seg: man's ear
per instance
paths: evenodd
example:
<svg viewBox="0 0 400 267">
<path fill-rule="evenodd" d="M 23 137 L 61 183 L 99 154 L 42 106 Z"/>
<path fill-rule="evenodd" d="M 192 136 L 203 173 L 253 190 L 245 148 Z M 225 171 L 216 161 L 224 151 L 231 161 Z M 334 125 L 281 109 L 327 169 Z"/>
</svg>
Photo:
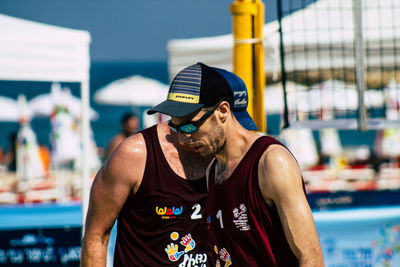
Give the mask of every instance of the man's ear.
<svg viewBox="0 0 400 267">
<path fill-rule="evenodd" d="M 218 110 L 218 115 L 222 122 L 226 122 L 225 121 L 231 112 L 230 111 L 230 106 L 228 102 L 227 101 L 223 101 L 219 106 L 217 110 Z"/>
</svg>

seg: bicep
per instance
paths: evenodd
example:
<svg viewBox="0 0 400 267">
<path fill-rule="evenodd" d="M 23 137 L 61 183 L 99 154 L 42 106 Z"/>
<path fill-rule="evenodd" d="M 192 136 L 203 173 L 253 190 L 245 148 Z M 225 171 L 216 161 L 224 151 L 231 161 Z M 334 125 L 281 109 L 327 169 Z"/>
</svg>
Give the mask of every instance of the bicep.
<svg viewBox="0 0 400 267">
<path fill-rule="evenodd" d="M 260 187 L 265 199 L 271 200 L 276 207 L 288 242 L 293 252 L 299 259 L 303 256 L 311 253 L 310 248 L 314 249 L 318 249 L 319 243 L 317 234 L 311 210 L 308 204 L 303 187 L 301 174 L 297 163 L 293 156 L 283 147 L 271 151 L 270 155 L 268 152 L 263 156 L 259 170 L 260 180 Z"/>
<path fill-rule="evenodd" d="M 291 198 L 285 197 L 276 202 L 277 211 L 281 220 L 285 235 L 291 248 L 295 255 L 299 258 L 307 254 L 311 247 L 318 247 L 319 245 L 318 237 L 311 211 L 305 196 L 300 194 L 298 195 L 293 195 Z"/>
<path fill-rule="evenodd" d="M 118 183 L 107 181 L 113 178 L 107 177 L 101 169 L 96 176 L 91 189 L 90 194 L 89 205 L 85 227 L 87 231 L 93 231 L 103 233 L 109 232 L 113 224 L 116 219 L 121 208 L 123 204 L 121 199 L 125 194 L 123 189 L 120 193 L 122 194 L 115 195 L 113 192 L 117 191 L 121 187 Z"/>
<path fill-rule="evenodd" d="M 89 207 L 85 226 L 87 231 L 92 231 L 105 233 L 110 231 L 116 219 L 126 200 L 135 190 L 139 184 L 143 175 L 145 160 L 145 153 L 136 143 L 135 146 L 129 145 L 129 140 L 127 144 L 122 144 L 106 162 L 99 171 L 96 176 L 93 183 L 90 194 Z"/>
</svg>

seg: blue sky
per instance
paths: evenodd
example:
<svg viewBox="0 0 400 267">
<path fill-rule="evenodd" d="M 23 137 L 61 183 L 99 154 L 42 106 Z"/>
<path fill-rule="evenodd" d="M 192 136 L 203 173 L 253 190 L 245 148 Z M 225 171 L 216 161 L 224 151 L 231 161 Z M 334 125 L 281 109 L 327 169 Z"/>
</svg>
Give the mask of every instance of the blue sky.
<svg viewBox="0 0 400 267">
<path fill-rule="evenodd" d="M 45 23 L 89 31 L 92 37 L 91 54 L 92 61 L 99 62 L 165 61 L 167 57 L 166 44 L 168 39 L 179 38 L 188 38 L 212 36 L 230 33 L 232 16 L 229 11 L 229 6 L 234 0 L 103 0 L 0 0 L 0 13 L 13 16 Z M 264 0 L 266 7 L 266 22 L 275 19 L 276 0 Z"/>
</svg>

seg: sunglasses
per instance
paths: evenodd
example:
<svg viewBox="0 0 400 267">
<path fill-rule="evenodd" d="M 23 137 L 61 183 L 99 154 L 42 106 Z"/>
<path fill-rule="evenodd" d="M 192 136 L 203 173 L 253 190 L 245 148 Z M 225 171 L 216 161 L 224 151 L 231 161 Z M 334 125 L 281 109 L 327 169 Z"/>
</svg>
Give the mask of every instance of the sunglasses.
<svg viewBox="0 0 400 267">
<path fill-rule="evenodd" d="M 223 97 L 214 107 L 213 107 L 204 114 L 201 118 L 196 121 L 187 123 L 182 125 L 177 125 L 173 124 L 171 120 L 168 123 L 169 127 L 175 132 L 178 133 L 179 131 L 186 134 L 190 134 L 194 133 L 198 131 L 200 126 L 210 117 L 219 105 L 224 99 Z"/>
</svg>

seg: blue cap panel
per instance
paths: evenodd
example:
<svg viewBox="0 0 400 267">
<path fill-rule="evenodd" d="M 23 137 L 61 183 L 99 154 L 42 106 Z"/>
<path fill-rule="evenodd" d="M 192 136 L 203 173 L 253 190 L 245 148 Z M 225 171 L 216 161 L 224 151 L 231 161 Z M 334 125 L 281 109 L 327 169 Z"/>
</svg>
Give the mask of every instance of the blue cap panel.
<svg viewBox="0 0 400 267">
<path fill-rule="evenodd" d="M 217 68 L 213 68 L 215 70 L 223 76 L 228 83 L 233 94 L 233 105 L 232 110 L 235 111 L 242 111 L 246 110 L 248 103 L 248 98 L 246 86 L 242 79 L 241 80 L 238 76 L 231 72 L 229 72 L 225 70 Z"/>
<path fill-rule="evenodd" d="M 242 79 L 241 79 L 235 74 L 226 70 L 217 68 L 212 68 L 216 71 L 222 75 L 228 83 L 233 94 L 233 101 L 232 106 L 233 104 L 232 110 L 235 117 L 242 126 L 248 130 L 256 130 L 258 129 L 256 125 L 251 117 L 248 113 L 246 109 L 248 104 L 248 96 L 246 86 Z"/>
</svg>

